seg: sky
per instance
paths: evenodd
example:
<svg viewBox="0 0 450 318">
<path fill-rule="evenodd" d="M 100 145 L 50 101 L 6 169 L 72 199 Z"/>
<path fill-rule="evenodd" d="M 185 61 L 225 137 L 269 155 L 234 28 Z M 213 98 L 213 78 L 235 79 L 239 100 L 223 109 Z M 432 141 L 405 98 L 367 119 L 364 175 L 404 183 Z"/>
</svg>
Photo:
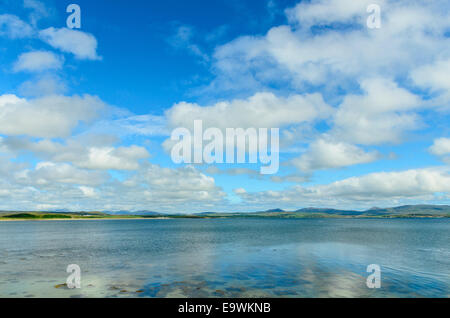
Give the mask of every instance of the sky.
<svg viewBox="0 0 450 318">
<path fill-rule="evenodd" d="M 308 207 L 363 209 L 411 204 L 450 204 L 450 5 L 448 1 L 338 0 L 291 1 L 287 0 L 136 1 L 38 0 L 0 0 L 0 210 L 153 211 L 170 213 L 256 211 L 277 208 L 292 210 Z M 176 164 L 171 157 L 171 133 L 180 126 L 191 130 L 195 120 L 201 120 L 205 128 L 217 128 L 224 132 L 228 128 L 279 128 L 280 166 L 276 174 L 260 174 L 261 163 Z M 67 24 L 67 6 L 73 3 L 81 7 L 81 27 L 70 29 Z M 367 23 L 373 13 L 366 10 L 371 3 L 380 7 L 380 28 L 371 28 Z"/>
</svg>

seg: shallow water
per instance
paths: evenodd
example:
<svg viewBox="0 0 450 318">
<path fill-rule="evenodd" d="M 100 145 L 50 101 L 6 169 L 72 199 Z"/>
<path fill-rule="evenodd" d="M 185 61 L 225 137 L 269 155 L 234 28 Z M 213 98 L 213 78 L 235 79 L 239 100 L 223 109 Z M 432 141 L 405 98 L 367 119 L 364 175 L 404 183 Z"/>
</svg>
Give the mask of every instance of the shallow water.
<svg viewBox="0 0 450 318">
<path fill-rule="evenodd" d="M 178 219 L 163 220 L 100 220 L 0 222 L 0 297 L 450 297 L 450 219 Z M 67 281 L 66 266 L 77 263 L 81 269 L 81 289 L 69 289 L 65 286 L 54 287 Z M 368 264 L 379 264 L 381 268 L 381 289 L 368 289 L 366 283 Z"/>
</svg>

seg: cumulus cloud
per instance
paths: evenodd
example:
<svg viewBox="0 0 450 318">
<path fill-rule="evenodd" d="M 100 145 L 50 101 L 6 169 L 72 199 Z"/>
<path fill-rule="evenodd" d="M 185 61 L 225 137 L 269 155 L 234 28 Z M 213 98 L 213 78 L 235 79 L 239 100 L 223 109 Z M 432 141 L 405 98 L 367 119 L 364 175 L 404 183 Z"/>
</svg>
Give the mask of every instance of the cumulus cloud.
<svg viewBox="0 0 450 318">
<path fill-rule="evenodd" d="M 65 28 L 55 29 L 57 28 L 50 27 L 39 32 L 39 35 L 42 40 L 55 48 L 65 52 L 74 54 L 77 59 L 99 60 L 101 57 L 97 55 L 97 39 L 91 34 L 76 30 Z"/>
<path fill-rule="evenodd" d="M 401 142 L 404 132 L 419 129 L 421 124 L 419 116 L 414 111 L 422 106 L 421 99 L 407 90 L 398 86 L 395 82 L 380 78 L 374 78 L 362 81 L 361 86 L 365 93 L 361 95 L 356 95 L 350 94 L 345 97 L 342 103 L 339 107 L 333 119 L 334 126 L 331 133 L 345 141 L 366 144 L 396 143 Z"/>
<path fill-rule="evenodd" d="M 94 188 L 91 187 L 81 186 L 79 188 L 86 197 L 94 197 L 96 196 L 96 192 Z"/>
<path fill-rule="evenodd" d="M 18 183 L 30 185 L 36 188 L 58 187 L 59 184 L 78 185 L 87 185 L 98 186 L 107 180 L 107 175 L 102 173 L 78 169 L 69 164 L 63 163 L 41 162 L 36 165 L 35 169 L 28 169 L 17 173 L 16 180 Z"/>
<path fill-rule="evenodd" d="M 287 16 L 292 23 L 299 23 L 303 29 L 315 25 L 327 25 L 338 22 L 351 22 L 361 24 L 365 21 L 363 13 L 365 13 L 368 5 L 374 3 L 374 0 L 360 0 L 356 1 L 350 0 L 314 0 L 310 2 L 302 2 L 298 4 L 293 8 L 287 10 Z M 381 5 L 385 2 L 382 0 L 380 1 L 376 1 L 376 3 Z"/>
<path fill-rule="evenodd" d="M 287 97 L 283 97 L 267 92 L 256 94 L 246 99 L 237 99 L 221 102 L 208 106 L 201 106 L 197 104 L 182 102 L 175 105 L 165 112 L 169 128 L 186 128 L 192 132 L 195 120 L 201 120 L 203 129 L 212 127 L 220 129 L 225 137 L 227 128 L 247 129 L 252 128 L 256 129 L 258 141 L 274 147 L 275 153 L 280 149 L 272 141 L 272 128 L 279 129 L 285 129 L 293 125 L 306 124 L 311 125 L 330 117 L 334 109 L 323 101 L 321 94 L 291 95 Z M 227 147 L 234 147 L 243 152 L 254 153 L 254 149 L 250 148 L 249 138 L 246 138 L 244 143 L 235 143 L 232 138 L 225 141 Z M 170 152 L 176 142 L 170 139 L 163 141 L 163 149 Z M 268 128 L 268 135 L 258 133 L 258 128 Z"/>
<path fill-rule="evenodd" d="M 14 72 L 26 71 L 33 72 L 38 72 L 50 69 L 61 69 L 63 64 L 63 59 L 57 55 L 51 52 L 47 51 L 34 51 L 21 54 L 17 60 L 14 65 Z"/>
<path fill-rule="evenodd" d="M 450 90 L 450 80 L 449 76 L 450 72 L 450 59 L 446 60 L 438 60 L 431 64 L 422 66 L 412 71 L 411 76 L 415 84 L 422 87 L 429 88 L 435 91 L 444 90 Z"/>
<path fill-rule="evenodd" d="M 298 158 L 292 160 L 292 163 L 302 171 L 307 172 L 324 169 L 337 168 L 359 164 L 372 162 L 380 158 L 380 155 L 376 152 L 366 152 L 360 148 L 354 145 L 342 142 L 338 142 L 331 140 L 319 139 L 309 145 L 309 148 L 307 152 Z"/>
<path fill-rule="evenodd" d="M 86 152 L 79 154 L 74 153 L 70 154 L 66 153 L 59 155 L 55 155 L 55 160 L 68 161 L 72 162 L 77 166 L 83 168 L 91 169 L 136 170 L 139 166 L 139 160 L 144 159 L 149 157 L 149 154 L 145 148 L 137 146 L 131 146 L 129 147 L 120 147 L 116 148 L 110 147 L 91 147 L 85 150 Z"/>
<path fill-rule="evenodd" d="M 447 59 L 441 58 L 430 64 L 424 65 L 417 68 L 412 71 L 410 76 L 414 84 L 420 88 L 425 89 L 430 91 L 433 97 L 429 102 L 432 105 L 440 111 L 446 111 L 450 110 L 450 75 L 450 59 L 447 55 Z"/>
<path fill-rule="evenodd" d="M 221 102 L 208 106 L 201 106 L 197 104 L 182 102 L 175 105 L 165 112 L 170 127 L 181 127 L 192 128 L 195 120 L 203 120 L 204 127 L 233 128 L 277 128 L 293 124 L 305 122 L 309 122 L 329 117 L 332 112 L 332 108 L 326 104 L 320 94 L 293 95 L 286 97 L 281 97 L 277 96 L 272 93 L 258 93 L 246 99 L 237 99 L 230 101 Z"/>
<path fill-rule="evenodd" d="M 8 14 L 0 14 L 0 36 L 5 36 L 12 39 L 24 38 L 31 37 L 34 33 L 34 29 L 30 25 L 23 21 L 18 17 L 14 15 Z"/>
<path fill-rule="evenodd" d="M 443 155 L 450 154 L 450 138 L 439 138 L 435 140 L 434 139 L 433 145 L 429 148 L 430 152 L 434 154 L 439 156 Z"/>
<path fill-rule="evenodd" d="M 448 48 L 450 39 L 445 35 L 450 25 L 448 18 L 448 4 L 443 1 L 434 2 L 414 1 L 403 2 L 382 1 L 382 28 L 375 30 L 368 29 L 365 24 L 368 14 L 366 10 L 369 1 L 353 1 L 321 0 L 323 1 L 302 2 L 288 12 L 290 24 L 273 27 L 264 36 L 243 36 L 217 48 L 214 54 L 217 78 L 211 86 L 215 89 L 220 88 L 226 90 L 252 90 L 276 84 L 298 89 L 313 86 L 327 85 L 328 89 L 335 87 L 345 87 L 368 76 L 396 77 L 407 76 L 411 69 L 411 65 L 424 65 L 431 62 Z M 340 29 L 339 24 L 348 26 Z M 311 27 L 319 27 L 315 32 Z M 336 27 L 323 28 L 324 25 Z"/>
<path fill-rule="evenodd" d="M 449 39 L 446 35 L 450 26 L 448 18 L 449 6 L 445 1 L 432 2 L 412 1 L 405 3 L 393 1 L 378 1 L 382 11 L 382 28 L 378 30 L 367 29 L 366 20 L 369 15 L 365 8 L 374 1 L 362 1 L 314 0 L 300 3 L 286 11 L 289 24 L 271 28 L 265 35 L 243 36 L 217 48 L 214 55 L 214 68 L 217 76 L 209 88 L 241 92 L 256 91 L 269 87 L 287 87 L 292 91 L 302 92 L 319 90 L 328 98 L 331 94 L 330 103 L 339 105 L 329 121 L 330 130 L 326 132 L 337 142 L 342 144 L 377 145 L 400 143 L 412 132 L 424 127 L 419 111 L 449 109 L 450 94 L 438 100 L 425 101 L 415 94 L 409 84 L 399 79 L 411 77 L 414 85 L 434 90 L 447 90 L 447 67 Z M 284 130 L 281 143 L 286 143 L 288 137 L 297 142 L 299 134 Z M 358 156 L 364 162 L 368 162 L 375 157 Z M 411 65 L 415 65 L 417 69 L 411 73 Z M 348 154 L 347 158 L 356 158 Z"/>
<path fill-rule="evenodd" d="M 143 147 L 134 145 L 127 147 L 115 147 L 108 145 L 115 141 L 115 138 L 109 138 L 106 136 L 99 136 L 97 141 L 93 143 L 94 136 L 90 135 L 88 140 L 76 140 L 70 139 L 64 144 L 46 139 L 35 142 L 28 139 L 15 137 L 4 138 L 0 141 L 0 145 L 6 150 L 16 154 L 23 152 L 30 152 L 39 158 L 56 162 L 72 163 L 76 167 L 95 170 L 135 170 L 139 168 L 140 161 L 149 157 L 148 151 Z"/>
<path fill-rule="evenodd" d="M 9 209 L 28 210 L 69 209 L 75 211 L 88 211 L 149 210 L 175 213 L 208 210 L 220 203 L 224 202 L 225 193 L 216 185 L 213 178 L 205 175 L 192 167 L 184 167 L 176 169 L 168 168 L 150 164 L 143 164 L 138 172 L 124 175 L 123 181 L 113 178 L 105 171 L 81 169 L 67 163 L 57 163 L 49 161 L 39 162 L 35 167 L 23 169 L 20 164 L 7 161 L 3 162 L 0 168 L 8 166 L 8 178 L 0 178 L 0 196 L 5 199 L 0 201 L 0 209 Z"/>
<path fill-rule="evenodd" d="M 353 206 L 366 207 L 372 204 L 393 204 L 410 200 L 431 200 L 436 199 L 436 193 L 450 195 L 450 175 L 447 168 L 429 168 L 427 169 L 415 169 L 397 172 L 379 172 L 357 177 L 353 177 L 328 184 L 304 187 L 298 185 L 282 191 L 265 191 L 252 193 L 244 191 L 238 193 L 244 202 L 248 204 L 282 205 L 296 206 L 314 205 L 321 206 Z"/>
<path fill-rule="evenodd" d="M 145 167 L 136 175 L 124 184 L 128 186 L 135 186 L 142 183 L 149 189 L 144 189 L 141 193 L 146 200 L 154 201 L 159 201 L 167 203 L 188 202 L 198 202 L 205 201 L 216 202 L 222 199 L 224 195 L 220 188 L 215 185 L 214 178 L 207 176 L 191 166 L 182 167 L 177 169 L 163 168 L 157 165 L 150 164 Z"/>
<path fill-rule="evenodd" d="M 68 97 L 66 96 L 49 96 L 28 100 L 12 95 L 0 95 L 0 133 L 7 135 L 26 135 L 30 136 L 51 138 L 56 137 L 67 137 L 80 122 L 90 122 L 99 116 L 101 111 L 105 110 L 107 107 L 99 98 L 89 95 Z"/>
</svg>

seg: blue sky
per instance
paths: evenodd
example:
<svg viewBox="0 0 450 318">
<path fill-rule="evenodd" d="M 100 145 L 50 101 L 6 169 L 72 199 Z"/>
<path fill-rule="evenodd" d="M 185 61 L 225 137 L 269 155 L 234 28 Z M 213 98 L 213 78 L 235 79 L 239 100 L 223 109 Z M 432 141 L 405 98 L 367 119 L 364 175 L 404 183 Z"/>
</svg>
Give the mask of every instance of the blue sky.
<svg viewBox="0 0 450 318">
<path fill-rule="evenodd" d="M 70 93 L 83 94 L 102 94 L 102 99 L 109 103 L 126 108 L 137 114 L 146 114 L 150 112 L 157 114 L 181 100 L 214 100 L 217 96 L 193 96 L 197 87 L 207 85 L 213 76 L 210 67 L 194 54 L 171 45 L 171 37 L 175 37 L 177 28 L 183 26 L 190 28 L 193 35 L 193 41 L 198 41 L 205 53 L 211 55 L 216 46 L 230 41 L 239 36 L 251 33 L 264 34 L 270 27 L 272 20 L 271 13 L 264 1 L 252 1 L 248 2 L 236 1 L 192 1 L 185 3 L 176 0 L 163 2 L 155 1 L 137 1 L 132 5 L 124 1 L 107 2 L 103 1 L 77 1 L 82 10 L 82 29 L 95 35 L 99 44 L 98 52 L 103 58 L 102 63 L 86 63 L 67 56 L 68 62 L 74 66 L 72 72 L 67 67 L 64 71 L 66 78 L 75 77 L 74 83 L 70 87 Z M 53 16 L 39 22 L 39 27 L 43 29 L 50 27 L 65 27 L 67 15 L 65 10 L 70 1 L 48 1 L 43 3 L 52 8 Z M 31 11 L 23 8 L 20 1 L 7 1 L 5 12 L 16 13 L 25 20 Z M 28 41 L 16 44 L 19 51 L 26 43 L 36 49 L 45 49 L 46 45 L 37 40 L 32 44 Z M 10 83 L 9 89 L 13 90 L 24 78 L 18 78 L 6 81 Z M 9 60 L 16 58 L 14 50 L 8 50 Z M 282 16 L 278 15 L 278 20 L 283 20 Z"/>
<path fill-rule="evenodd" d="M 0 198 L 0 209 L 81 210 L 151 210 L 164 212 L 251 211 L 278 207 L 291 210 L 309 206 L 364 209 L 373 206 L 389 206 L 414 203 L 449 204 L 450 132 L 449 128 L 450 96 L 449 4 L 445 1 L 350 1 L 324 0 L 302 1 L 86 1 L 0 0 Z M 260 164 L 179 165 L 171 161 L 169 135 L 177 127 L 191 127 L 194 120 L 202 120 L 205 126 L 219 128 L 280 128 L 280 169 L 276 175 L 260 175 Z M 81 7 L 81 29 L 68 29 L 66 8 L 72 2 Z M 367 6 L 373 3 L 380 5 L 381 29 L 367 27 Z"/>
</svg>

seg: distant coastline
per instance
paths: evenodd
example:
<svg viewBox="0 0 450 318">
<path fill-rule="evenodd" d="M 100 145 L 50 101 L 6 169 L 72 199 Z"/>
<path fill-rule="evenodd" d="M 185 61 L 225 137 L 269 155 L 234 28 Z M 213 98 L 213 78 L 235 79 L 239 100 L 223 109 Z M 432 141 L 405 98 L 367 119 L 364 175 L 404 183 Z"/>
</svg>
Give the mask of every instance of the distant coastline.
<svg viewBox="0 0 450 318">
<path fill-rule="evenodd" d="M 281 209 L 274 209 L 256 212 L 242 212 L 226 213 L 208 212 L 192 214 L 166 214 L 146 211 L 136 212 L 121 211 L 116 213 L 96 212 L 56 212 L 34 211 L 0 211 L 0 221 L 38 221 L 61 220 L 128 220 L 133 219 L 137 220 L 154 219 L 202 219 L 235 218 L 284 218 L 289 219 L 312 218 L 450 218 L 450 205 L 406 205 L 389 208 L 373 208 L 365 211 L 345 210 L 318 208 L 305 208 L 293 211 L 285 211 Z"/>
</svg>

